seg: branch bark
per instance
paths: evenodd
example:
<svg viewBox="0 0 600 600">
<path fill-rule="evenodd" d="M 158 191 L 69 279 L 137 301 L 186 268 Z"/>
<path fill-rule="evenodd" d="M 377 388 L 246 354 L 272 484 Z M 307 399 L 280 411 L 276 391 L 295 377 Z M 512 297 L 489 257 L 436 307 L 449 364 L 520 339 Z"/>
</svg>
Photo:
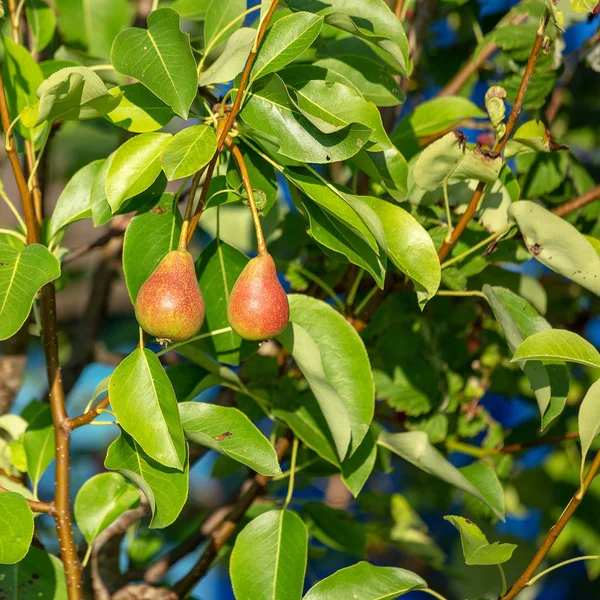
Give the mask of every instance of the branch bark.
<svg viewBox="0 0 600 600">
<path fill-rule="evenodd" d="M 600 199 L 600 185 L 578 197 L 557 206 L 552 211 L 556 216 L 564 217 L 599 199 Z"/>
<path fill-rule="evenodd" d="M 42 288 L 41 308 L 42 336 L 46 361 L 48 381 L 50 392 L 50 403 L 55 433 L 56 468 L 54 513 L 61 556 L 65 569 L 69 599 L 78 600 L 82 599 L 81 578 L 81 570 L 74 541 L 70 510 L 69 451 L 69 430 L 63 427 L 67 418 L 64 402 L 64 393 L 61 376 L 56 331 L 55 283 L 49 283 Z M 34 208 L 33 200 L 17 155 L 13 135 L 8 134 L 8 155 L 23 206 L 27 230 L 27 244 L 37 243 L 41 240 Z M 0 75 L 0 118 L 4 131 L 8 133 L 11 122 L 2 78 Z"/>
<path fill-rule="evenodd" d="M 27 503 L 33 512 L 43 513 L 48 514 L 54 516 L 55 512 L 55 508 L 53 503 L 36 501 L 31 500 L 27 499 Z M 0 492 L 6 492 L 10 491 L 0 485 Z"/>
<path fill-rule="evenodd" d="M 193 201 L 201 176 L 205 169 L 207 174 L 203 185 L 202 194 L 187 231 L 187 238 L 188 244 L 192 237 L 203 210 L 206 197 L 212 176 L 220 153 L 223 149 L 227 137 L 240 110 L 243 97 L 257 53 L 271 19 L 278 5 L 279 0 L 273 0 L 269 10 L 266 14 L 258 30 L 255 42 L 250 52 L 244 68 L 234 102 L 227 113 L 227 117 L 217 131 L 218 139 L 216 152 L 208 166 L 197 172 L 192 183 L 189 202 Z"/>
<path fill-rule="evenodd" d="M 533 576 L 548 552 L 570 519 L 581 502 L 592 481 L 600 468 L 600 450 L 596 455 L 588 471 L 580 488 L 571 500 L 555 525 L 551 528 L 542 544 L 536 553 L 531 562 L 509 591 L 500 600 L 513 600 L 527 585 L 529 581 Z"/>
<path fill-rule="evenodd" d="M 550 13 L 546 11 L 539 28 L 526 66 L 517 95 L 506 126 L 506 131 L 504 135 L 496 144 L 493 151 L 501 154 L 515 126 L 522 109 L 523 101 L 539 56 L 550 17 Z M 485 188 L 485 182 L 479 182 L 466 210 L 455 227 L 450 240 L 444 243 L 438 253 L 440 261 L 445 259 L 464 231 L 467 225 L 477 210 Z"/>
</svg>

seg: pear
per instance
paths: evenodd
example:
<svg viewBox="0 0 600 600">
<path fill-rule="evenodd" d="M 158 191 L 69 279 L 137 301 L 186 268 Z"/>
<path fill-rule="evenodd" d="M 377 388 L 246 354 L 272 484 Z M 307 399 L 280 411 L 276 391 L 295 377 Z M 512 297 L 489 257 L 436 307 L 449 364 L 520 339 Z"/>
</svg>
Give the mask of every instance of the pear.
<svg viewBox="0 0 600 600">
<path fill-rule="evenodd" d="M 171 342 L 183 341 L 195 335 L 201 328 L 205 315 L 205 303 L 196 276 L 192 256 L 186 250 L 174 250 L 167 254 L 139 290 L 135 303 L 135 313 L 139 324 L 149 334 L 156 337 L 157 341 L 164 344 Z"/>
<path fill-rule="evenodd" d="M 263 341 L 276 336 L 284 331 L 289 321 L 289 306 L 287 296 L 278 279 L 274 259 L 265 251 L 250 260 L 235 283 L 230 295 L 227 311 L 228 320 L 234 332 L 244 339 L 251 341 Z"/>
</svg>

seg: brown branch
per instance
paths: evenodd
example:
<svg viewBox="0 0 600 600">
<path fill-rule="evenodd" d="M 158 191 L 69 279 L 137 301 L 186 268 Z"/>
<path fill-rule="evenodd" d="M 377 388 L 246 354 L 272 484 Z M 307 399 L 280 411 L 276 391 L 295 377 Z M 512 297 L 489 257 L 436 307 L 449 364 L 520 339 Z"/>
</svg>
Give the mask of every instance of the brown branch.
<svg viewBox="0 0 600 600">
<path fill-rule="evenodd" d="M 251 212 L 257 239 L 258 253 L 263 254 L 267 253 L 266 245 L 260 221 L 259 215 L 254 196 L 254 192 L 251 183 L 248 171 L 242 154 L 239 148 L 234 143 L 230 136 L 227 136 L 226 141 L 227 146 L 230 150 L 237 164 L 247 196 L 249 205 Z"/>
<path fill-rule="evenodd" d="M 54 511 L 61 556 L 65 570 L 69 600 L 78 600 L 82 598 L 81 579 L 81 570 L 75 546 L 70 510 L 69 451 L 69 431 L 62 426 L 67 417 L 64 402 L 64 392 L 62 386 L 56 329 L 55 283 L 49 283 L 42 288 L 41 312 L 42 334 L 50 393 L 50 403 L 55 433 L 56 469 Z M 39 242 L 40 236 L 32 196 L 29 190 L 17 155 L 13 135 L 8 134 L 8 155 L 23 206 L 27 230 L 27 240 L 28 244 Z M 5 133 L 9 131 L 10 119 L 2 77 L 0 75 L 0 117 Z"/>
<path fill-rule="evenodd" d="M 256 475 L 246 491 L 241 495 L 233 509 L 218 527 L 211 534 L 209 543 L 197 562 L 185 576 L 172 587 L 180 598 L 185 597 L 202 577 L 206 574 L 219 551 L 231 536 L 253 502 L 264 489 L 271 478 L 263 475 Z M 278 439 L 275 447 L 278 459 L 280 462 L 290 446 L 290 437 L 289 432 Z"/>
<path fill-rule="evenodd" d="M 551 15 L 546 11 L 537 33 L 522 79 L 520 86 L 507 123 L 505 133 L 494 147 L 493 151 L 501 154 L 515 126 L 522 109 L 523 101 L 540 53 L 547 26 Z M 454 229 L 449 241 L 444 242 L 438 254 L 440 261 L 444 260 L 460 237 L 471 219 L 477 210 L 485 188 L 485 182 L 479 182 L 465 212 Z"/>
<path fill-rule="evenodd" d="M 577 197 L 558 206 L 551 210 L 556 216 L 564 217 L 599 199 L 600 199 L 600 185 Z"/>
<path fill-rule="evenodd" d="M 498 449 L 493 452 L 493 454 L 501 454 L 514 453 L 531 448 L 560 442 L 579 438 L 579 432 L 568 432 L 562 435 L 539 439 L 526 442 L 511 444 Z"/>
<path fill-rule="evenodd" d="M 462 67 L 438 93 L 436 96 L 439 97 L 458 94 L 474 74 L 480 71 L 488 60 L 499 48 L 495 42 L 489 42 L 476 54 L 474 53 Z M 510 18 L 501 20 L 515 25 L 523 23 L 527 18 L 528 14 L 520 14 Z"/>
<path fill-rule="evenodd" d="M 401 17 L 404 5 L 404 0 L 396 0 L 394 9 L 394 13 L 400 21 Z"/>
<path fill-rule="evenodd" d="M 128 219 L 119 220 L 118 223 L 113 223 L 110 229 L 95 240 L 91 242 L 83 244 L 69 252 L 61 264 L 64 266 L 86 255 L 93 250 L 104 246 L 111 240 L 116 237 L 122 237 L 131 218 L 126 218 Z"/>
<path fill-rule="evenodd" d="M 27 503 L 33 512 L 41 513 L 45 513 L 51 515 L 55 514 L 54 503 L 36 501 L 32 500 L 26 499 Z M 0 492 L 9 492 L 9 490 L 0 485 Z"/>
<path fill-rule="evenodd" d="M 474 74 L 481 70 L 487 61 L 499 48 L 496 43 L 490 42 L 484 46 L 476 56 L 472 56 L 464 65 L 438 93 L 438 97 L 454 95 L 458 94 Z"/>
<path fill-rule="evenodd" d="M 91 409 L 85 413 L 77 417 L 67 419 L 65 426 L 70 430 L 72 430 L 92 422 L 109 404 L 109 397 L 108 395 L 100 401 Z"/>
<path fill-rule="evenodd" d="M 195 212 L 190 222 L 187 236 L 188 244 L 192 237 L 203 210 L 206 197 L 219 154 L 223 149 L 227 137 L 240 110 L 243 96 L 250 77 L 250 73 L 261 43 L 263 39 L 273 14 L 277 8 L 279 0 L 273 0 L 269 10 L 266 14 L 258 30 L 255 43 L 252 48 L 245 65 L 233 104 L 227 112 L 227 116 L 217 130 L 217 150 L 208 166 L 197 172 L 192 184 L 189 202 L 193 201 L 202 173 L 206 170 L 207 174 L 203 185 L 202 194 Z"/>
<path fill-rule="evenodd" d="M 544 541 L 536 553 L 531 562 L 509 591 L 500 600 L 512 600 L 525 588 L 537 569 L 540 565 L 548 552 L 576 510 L 597 473 L 600 468 L 600 450 L 596 455 L 588 471 L 580 488 L 572 498 L 564 511 L 556 523 L 549 531 Z"/>
</svg>

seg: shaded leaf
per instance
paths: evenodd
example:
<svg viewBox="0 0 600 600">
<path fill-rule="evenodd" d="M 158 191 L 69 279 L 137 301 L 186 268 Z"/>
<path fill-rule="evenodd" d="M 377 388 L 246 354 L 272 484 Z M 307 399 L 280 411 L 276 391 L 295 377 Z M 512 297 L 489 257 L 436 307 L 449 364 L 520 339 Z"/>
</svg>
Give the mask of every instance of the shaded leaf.
<svg viewBox="0 0 600 600">
<path fill-rule="evenodd" d="M 143 491 L 150 505 L 152 513 L 151 528 L 163 528 L 173 523 L 181 511 L 187 500 L 188 492 L 189 466 L 187 455 L 183 471 L 167 467 L 157 462 L 144 453 L 140 446 L 126 432 L 121 432 L 120 436 L 109 447 L 106 455 L 105 464 L 107 469 L 119 471 Z"/>
<path fill-rule="evenodd" d="M 479 490 L 430 443 L 426 433 L 417 431 L 411 432 L 394 434 L 383 431 L 379 436 L 378 443 L 427 473 L 435 476 L 472 495 L 491 508 L 498 517 L 503 519 L 505 515 L 489 502 Z"/>
<path fill-rule="evenodd" d="M 122 475 L 115 473 L 102 473 L 87 480 L 80 489 L 74 502 L 74 512 L 77 525 L 86 541 L 91 545 L 97 536 L 122 514 L 139 503 L 140 497 L 138 490 L 127 482 Z"/>
<path fill-rule="evenodd" d="M 580 475 L 583 483 L 584 473 L 585 461 L 590 448 L 593 442 L 600 432 L 600 380 L 594 383 L 589 389 L 582 401 L 579 409 L 578 420 L 578 426 L 581 443 L 581 452 L 582 456 L 581 465 L 581 471 Z"/>
</svg>

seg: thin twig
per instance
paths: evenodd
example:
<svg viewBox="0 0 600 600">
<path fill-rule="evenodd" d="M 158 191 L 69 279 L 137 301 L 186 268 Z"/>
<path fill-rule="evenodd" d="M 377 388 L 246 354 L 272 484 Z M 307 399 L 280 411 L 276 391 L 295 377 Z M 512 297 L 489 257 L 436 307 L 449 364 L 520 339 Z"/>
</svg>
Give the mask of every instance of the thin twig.
<svg viewBox="0 0 600 600">
<path fill-rule="evenodd" d="M 508 592 L 500 600 L 512 600 L 525 588 L 544 559 L 546 555 L 576 510 L 597 473 L 600 468 L 600 451 L 598 451 L 586 475 L 580 488 L 573 497 L 554 526 L 550 530 L 529 565 Z"/>
<path fill-rule="evenodd" d="M 45 513 L 50 515 L 54 515 L 54 507 L 53 503 L 49 502 L 43 502 L 26 499 L 27 503 L 33 512 L 41 513 Z M 9 490 L 0 485 L 0 492 L 9 492 Z"/>
<path fill-rule="evenodd" d="M 129 221 L 129 217 L 115 224 L 106 232 L 93 241 L 82 245 L 69 252 L 62 262 L 63 266 L 64 266 L 86 255 L 93 250 L 105 246 L 112 238 L 123 236 L 127 225 Z"/>
<path fill-rule="evenodd" d="M 600 199 L 600 185 L 578 197 L 557 206 L 552 211 L 556 216 L 564 217 L 599 199 Z"/>
<path fill-rule="evenodd" d="M 227 113 L 227 116 L 222 127 L 218 129 L 217 151 L 208 165 L 199 171 L 194 179 L 190 193 L 190 197 L 193 199 L 202 173 L 206 170 L 206 177 L 203 186 L 202 194 L 189 226 L 188 235 L 187 239 L 189 243 L 197 226 L 199 219 L 204 208 L 204 204 L 219 154 L 223 149 L 228 135 L 240 110 L 244 92 L 249 81 L 250 73 L 261 43 L 263 39 L 273 14 L 277 8 L 279 0 L 273 0 L 269 10 L 263 20 L 257 33 L 256 40 L 246 62 L 235 99 L 230 109 Z"/>
<path fill-rule="evenodd" d="M 517 95 L 507 122 L 505 134 L 495 145 L 493 151 L 501 154 L 515 126 L 522 109 L 523 101 L 539 56 L 550 17 L 550 13 L 546 10 L 540 26 L 537 31 L 536 36 L 521 82 Z M 438 254 L 440 261 L 445 259 L 464 231 L 467 225 L 477 210 L 486 186 L 485 182 L 480 181 L 469 203 L 465 212 L 461 217 L 454 230 L 451 239 L 443 244 Z"/>
<path fill-rule="evenodd" d="M 257 207 L 255 202 L 254 193 L 244 158 L 238 146 L 233 141 L 231 137 L 227 135 L 226 142 L 227 146 L 231 152 L 237 164 L 247 197 L 253 220 L 257 241 L 258 254 L 261 255 L 267 253 L 266 245 Z"/>
</svg>

